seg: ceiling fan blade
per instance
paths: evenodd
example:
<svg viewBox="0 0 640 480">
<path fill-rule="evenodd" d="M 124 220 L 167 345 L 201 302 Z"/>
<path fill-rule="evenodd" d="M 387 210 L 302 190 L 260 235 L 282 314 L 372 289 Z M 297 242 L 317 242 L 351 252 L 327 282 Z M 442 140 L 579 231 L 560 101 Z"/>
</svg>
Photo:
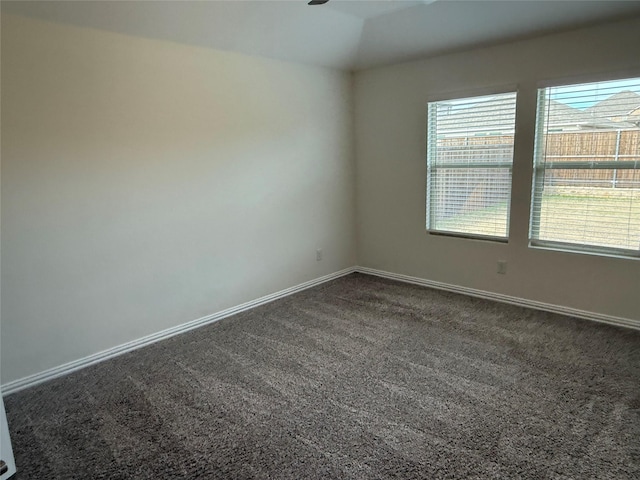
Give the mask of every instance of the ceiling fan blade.
<svg viewBox="0 0 640 480">
<path fill-rule="evenodd" d="M 330 0 L 312 0 L 307 4 L 310 5 L 322 5 L 328 2 Z"/>
</svg>

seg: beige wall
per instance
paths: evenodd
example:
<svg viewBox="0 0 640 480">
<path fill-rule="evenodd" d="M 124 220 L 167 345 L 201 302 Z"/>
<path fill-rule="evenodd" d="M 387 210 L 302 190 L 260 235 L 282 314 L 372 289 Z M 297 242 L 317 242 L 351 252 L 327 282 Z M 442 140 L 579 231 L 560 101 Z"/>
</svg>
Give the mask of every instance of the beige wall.
<svg viewBox="0 0 640 480">
<path fill-rule="evenodd" d="M 355 263 L 351 77 L 347 73 L 292 64 L 2 15 L 2 383 L 8 382 L 351 266 Z M 315 249 L 323 248 L 324 260 L 316 262 Z"/>
<path fill-rule="evenodd" d="M 625 72 L 640 75 L 640 19 L 614 24 L 361 72 L 355 75 L 358 251 L 360 265 L 426 279 L 635 320 L 640 327 L 640 260 L 604 257 L 530 249 L 527 240 L 536 93 L 537 82 L 557 78 L 577 77 L 601 79 L 600 74 Z M 514 161 L 510 240 L 508 244 L 431 235 L 425 232 L 426 164 L 426 104 L 430 97 L 452 92 L 472 94 L 475 89 L 516 84 L 519 91 L 517 136 Z M 508 260 L 508 274 L 496 274 L 497 260 Z"/>
</svg>

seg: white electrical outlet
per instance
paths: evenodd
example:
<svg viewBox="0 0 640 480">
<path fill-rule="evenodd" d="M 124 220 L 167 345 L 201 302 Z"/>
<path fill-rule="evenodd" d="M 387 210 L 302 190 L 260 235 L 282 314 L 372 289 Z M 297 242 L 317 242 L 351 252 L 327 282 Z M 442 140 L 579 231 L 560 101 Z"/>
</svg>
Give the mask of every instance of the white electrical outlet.
<svg viewBox="0 0 640 480">
<path fill-rule="evenodd" d="M 497 262 L 497 273 L 500 274 L 506 274 L 507 272 L 507 261 L 502 260 Z"/>
<path fill-rule="evenodd" d="M 316 252 L 316 259 L 317 261 L 321 261 L 323 257 L 323 253 L 322 249 L 317 249 Z"/>
</svg>

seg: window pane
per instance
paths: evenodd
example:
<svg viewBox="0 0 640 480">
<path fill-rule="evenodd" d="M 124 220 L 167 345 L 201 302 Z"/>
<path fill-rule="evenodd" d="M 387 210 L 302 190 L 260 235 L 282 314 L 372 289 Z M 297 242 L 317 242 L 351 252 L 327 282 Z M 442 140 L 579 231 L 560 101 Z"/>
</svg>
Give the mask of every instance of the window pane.
<svg viewBox="0 0 640 480">
<path fill-rule="evenodd" d="M 504 238 L 508 236 L 509 203 L 511 188 L 511 168 L 513 156 L 516 93 L 501 94 L 428 103 L 428 143 L 427 228 L 432 231 L 468 234 Z"/>
<path fill-rule="evenodd" d="M 572 169 L 570 170 L 549 170 L 545 172 L 544 187 L 535 200 L 542 206 L 534 219 L 540 240 L 557 242 L 634 250 L 640 250 L 640 170 L 590 170 Z M 616 182 L 619 188 L 611 188 Z"/>
<path fill-rule="evenodd" d="M 548 88 L 539 90 L 534 181 L 530 236 L 533 243 L 546 243 L 561 247 L 566 243 L 590 250 L 630 251 L 634 255 L 640 251 L 640 78 L 616 81 Z"/>
<path fill-rule="evenodd" d="M 432 177 L 432 206 L 438 213 L 433 219 L 432 229 L 443 232 L 451 232 L 473 234 L 488 236 L 507 237 L 507 224 L 511 182 L 511 170 L 506 168 L 495 169 L 491 168 L 479 169 L 450 169 L 442 168 Z"/>
</svg>

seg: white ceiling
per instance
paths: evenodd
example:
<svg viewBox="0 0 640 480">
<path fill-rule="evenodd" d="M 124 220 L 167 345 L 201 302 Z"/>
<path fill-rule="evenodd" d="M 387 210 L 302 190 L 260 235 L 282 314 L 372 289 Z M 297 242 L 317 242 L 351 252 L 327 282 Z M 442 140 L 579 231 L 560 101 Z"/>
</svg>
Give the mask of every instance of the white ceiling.
<svg viewBox="0 0 640 480">
<path fill-rule="evenodd" d="M 62 23 L 102 29 L 122 33 L 250 54 L 315 65 L 351 70 L 356 70 L 428 56 L 446 52 L 507 41 L 640 14 L 640 1 L 580 0 L 551 1 L 539 0 L 516 0 L 506 1 L 484 0 L 467 1 L 447 0 L 331 0 L 327 5 L 309 6 L 306 0 L 146 1 L 3 1 L 1 5 L 3 13 L 14 13 Z"/>
<path fill-rule="evenodd" d="M 334 0 L 325 5 L 323 8 L 328 8 L 364 19 L 368 19 L 395 11 L 414 6 L 432 3 L 436 0 L 418 0 L 416 1 L 406 0 Z"/>
</svg>

